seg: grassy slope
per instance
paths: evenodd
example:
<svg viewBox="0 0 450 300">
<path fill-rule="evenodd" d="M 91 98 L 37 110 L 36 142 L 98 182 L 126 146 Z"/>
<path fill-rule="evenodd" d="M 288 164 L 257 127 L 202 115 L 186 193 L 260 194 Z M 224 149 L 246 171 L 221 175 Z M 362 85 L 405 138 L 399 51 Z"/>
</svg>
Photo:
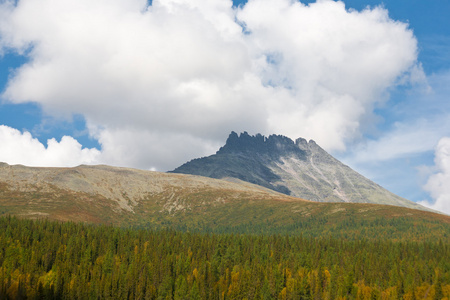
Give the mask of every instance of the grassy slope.
<svg viewBox="0 0 450 300">
<path fill-rule="evenodd" d="M 112 201 L 102 197 L 95 197 L 81 193 L 69 193 L 62 191 L 58 193 L 24 193 L 12 192 L 2 189 L 0 196 L 0 214 L 11 214 L 31 218 L 45 218 L 68 221 L 66 220 L 147 228 L 173 228 L 187 231 L 249 233 L 257 234 L 262 233 L 302 234 L 306 236 L 332 236 L 338 238 L 386 238 L 396 240 L 440 240 L 450 242 L 450 217 L 427 212 L 397 207 L 368 204 L 352 204 L 336 203 L 294 202 L 278 200 L 267 200 L 255 198 L 250 194 L 243 193 L 235 198 L 217 202 L 210 202 L 209 199 L 227 199 L 228 191 L 201 191 L 190 193 L 180 190 L 178 196 L 190 204 L 188 209 L 168 211 L 167 207 L 168 203 L 165 195 L 155 195 L 141 200 L 132 213 L 124 210 L 117 210 Z"/>
<path fill-rule="evenodd" d="M 0 181 L 0 215 L 10 214 L 28 218 L 47 218 L 57 220 L 108 224 L 127 227 L 161 228 L 168 227 L 187 231 L 268 234 L 284 233 L 308 236 L 332 236 L 338 238 L 386 238 L 396 240 L 440 240 L 450 243 L 450 217 L 428 212 L 399 207 L 372 204 L 340 203 L 320 203 L 307 201 L 260 189 L 249 184 L 245 185 L 206 178 L 176 174 L 167 174 L 110 168 L 100 167 L 84 167 L 75 169 L 66 169 L 61 174 L 61 169 L 45 170 L 29 168 L 22 171 L 33 172 L 33 176 L 20 176 L 21 180 Z M 97 193 L 86 193 L 69 186 L 67 182 L 76 182 L 78 186 L 88 186 Z M 141 181 L 137 188 L 147 185 L 149 190 L 141 190 L 137 193 L 127 187 Z M 121 201 L 105 196 L 108 190 L 114 197 L 121 197 Z M 123 185 L 118 189 L 118 180 Z M 14 176 L 19 176 L 17 169 Z M 124 200 L 131 209 L 124 205 Z M 43 176 L 44 171 L 50 174 Z"/>
</svg>

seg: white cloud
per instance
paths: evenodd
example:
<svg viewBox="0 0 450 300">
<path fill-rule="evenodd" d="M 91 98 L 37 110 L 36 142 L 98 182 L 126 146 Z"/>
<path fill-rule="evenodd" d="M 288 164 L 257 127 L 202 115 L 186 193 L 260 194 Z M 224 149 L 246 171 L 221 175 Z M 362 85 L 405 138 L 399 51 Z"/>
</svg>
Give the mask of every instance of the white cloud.
<svg viewBox="0 0 450 300">
<path fill-rule="evenodd" d="M 419 79 L 421 70 L 417 66 L 417 42 L 407 24 L 391 20 L 386 10 L 378 7 L 360 12 L 346 10 L 342 2 L 324 0 L 307 6 L 295 1 L 250 0 L 243 8 L 233 8 L 231 0 L 191 1 L 186 0 L 154 1 L 149 8 L 144 0 L 40 0 L 20 0 L 15 7 L 10 0 L 0 3 L 0 48 L 26 53 L 30 60 L 12 76 L 2 97 L 13 103 L 37 102 L 50 114 L 82 114 L 102 146 L 102 160 L 142 168 L 156 167 L 171 169 L 184 162 L 188 153 L 194 157 L 209 153 L 212 145 L 222 143 L 231 130 L 266 134 L 279 133 L 294 137 L 312 138 L 328 150 L 344 150 L 346 143 L 361 135 L 361 124 L 372 117 L 374 104 L 385 100 L 387 90 L 411 72 Z"/>
<path fill-rule="evenodd" d="M 169 170 L 174 168 L 172 161 L 185 162 L 199 156 L 211 155 L 222 145 L 218 144 L 212 144 L 208 139 L 202 139 L 184 134 L 175 135 L 175 134 L 164 135 L 164 133 L 157 133 L 146 131 L 139 131 L 123 129 L 118 129 L 114 131 L 106 130 L 99 131 L 97 138 L 102 145 L 102 162 L 109 165 L 138 167 L 146 166 L 146 169 L 157 170 Z"/>
<path fill-rule="evenodd" d="M 291 136 L 302 136 L 314 139 L 329 150 L 344 150 L 346 142 L 358 137 L 361 121 L 372 113 L 373 105 L 382 99 L 387 88 L 394 85 L 400 75 L 411 68 L 417 73 L 419 69 L 413 68 L 416 57 L 416 41 L 406 24 L 393 21 L 388 16 L 387 11 L 381 8 L 368 9 L 361 12 L 345 10 L 343 2 L 321 1 L 306 6 L 296 1 L 266 1 L 250 1 L 238 15 L 245 23 L 251 33 L 248 38 L 253 46 L 254 56 L 270 57 L 262 61 L 261 74 L 265 83 L 288 89 L 294 98 L 292 101 L 274 101 L 269 103 L 272 113 L 268 119 L 269 127 Z"/>
<path fill-rule="evenodd" d="M 49 139 L 46 147 L 35 138 L 33 138 L 29 132 L 21 132 L 13 128 L 4 125 L 0 125 L 0 161 L 12 164 L 22 164 L 30 166 L 51 166 L 55 167 L 60 166 L 76 166 L 82 164 L 88 164 L 97 163 L 101 153 L 96 148 L 90 149 L 83 148 L 73 137 L 64 136 L 59 143 L 54 139 Z"/>
<path fill-rule="evenodd" d="M 430 208 L 441 211 L 447 214 L 450 214 L 450 148 L 450 137 L 443 137 L 439 142 L 436 148 L 435 153 L 435 165 L 437 172 L 429 177 L 424 189 L 429 192 L 431 196 L 434 200 L 434 202 L 425 201 L 419 202 L 421 204 Z"/>
<path fill-rule="evenodd" d="M 443 135 L 450 133 L 450 119 L 446 113 L 441 115 L 435 115 L 435 120 L 420 119 L 422 120 L 415 120 L 405 123 L 398 123 L 394 124 L 393 128 L 383 134 L 379 139 L 373 140 L 367 140 L 361 143 L 349 153 L 347 161 L 351 161 L 356 164 L 359 163 L 381 161 L 386 161 L 419 155 L 432 150 Z"/>
</svg>

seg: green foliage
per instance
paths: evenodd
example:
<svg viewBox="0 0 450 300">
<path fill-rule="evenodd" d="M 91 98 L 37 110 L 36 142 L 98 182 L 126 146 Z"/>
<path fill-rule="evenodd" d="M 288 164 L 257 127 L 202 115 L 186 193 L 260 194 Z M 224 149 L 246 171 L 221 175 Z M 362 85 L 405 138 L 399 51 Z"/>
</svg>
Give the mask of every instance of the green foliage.
<svg viewBox="0 0 450 300">
<path fill-rule="evenodd" d="M 142 201 L 137 207 L 134 221 L 128 224 L 134 228 L 141 228 L 174 229 L 178 231 L 202 233 L 211 233 L 258 234 L 271 235 L 275 234 L 300 235 L 307 237 L 331 237 L 339 239 L 389 239 L 395 241 L 433 241 L 441 239 L 445 242 L 450 242 L 450 217 L 443 215 L 400 207 L 369 204 L 300 202 L 268 201 L 257 199 L 252 201 L 244 200 L 229 201 L 226 205 L 208 205 L 208 198 L 203 195 L 197 195 L 188 201 L 193 204 L 200 202 L 199 209 L 169 213 L 161 212 L 158 208 L 158 219 L 149 220 L 149 216 L 157 213 L 139 215 L 150 210 L 147 205 L 154 202 Z"/>
<path fill-rule="evenodd" d="M 441 241 L 429 242 L 406 241 L 398 242 L 381 239 L 344 240 L 331 237 L 320 238 L 286 235 L 254 235 L 193 233 L 168 230 L 138 230 L 41 220 L 37 221 L 21 220 L 14 217 L 1 217 L 0 225 L 0 299 L 245 299 L 336 299 L 340 297 L 351 299 L 444 298 L 450 298 L 450 244 Z"/>
</svg>

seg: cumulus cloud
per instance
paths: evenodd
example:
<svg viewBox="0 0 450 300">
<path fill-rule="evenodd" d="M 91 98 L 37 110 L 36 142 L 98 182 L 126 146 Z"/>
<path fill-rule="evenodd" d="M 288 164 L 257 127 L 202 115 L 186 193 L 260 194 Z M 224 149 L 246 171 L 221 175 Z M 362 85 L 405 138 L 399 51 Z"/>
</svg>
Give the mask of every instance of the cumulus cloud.
<svg viewBox="0 0 450 300">
<path fill-rule="evenodd" d="M 21 132 L 13 128 L 4 125 L 0 125 L 0 157 L 2 162 L 6 162 L 10 164 L 24 164 L 28 166 L 46 166 L 53 167 L 76 166 L 82 164 L 88 164 L 97 163 L 101 153 L 96 149 L 90 149 L 82 148 L 81 144 L 71 137 L 65 135 L 59 143 L 54 139 L 49 139 L 46 147 L 35 138 L 33 138 L 29 132 Z"/>
<path fill-rule="evenodd" d="M 212 143 L 207 139 L 203 139 L 185 134 L 172 134 L 166 135 L 163 133 L 140 131 L 121 129 L 115 130 L 99 130 L 97 138 L 102 145 L 102 153 L 101 158 L 103 163 L 110 165 L 123 166 L 146 166 L 145 169 L 158 170 L 168 170 L 174 167 L 172 162 L 186 162 L 198 156 L 199 153 L 213 154 L 222 145 L 219 143 Z"/>
<path fill-rule="evenodd" d="M 251 33 L 248 37 L 251 41 L 257 56 L 263 57 L 261 71 L 263 82 L 289 90 L 294 99 L 269 102 L 272 113 L 268 120 L 270 127 L 291 136 L 300 135 L 316 139 L 329 150 L 343 150 L 346 142 L 358 136 L 362 118 L 371 114 L 374 104 L 382 98 L 387 87 L 394 85 L 399 76 L 413 66 L 416 58 L 416 41 L 406 25 L 389 19 L 387 11 L 381 8 L 367 9 L 361 12 L 346 10 L 343 2 L 321 1 L 306 6 L 298 2 L 286 1 L 250 1 L 238 15 L 244 20 L 246 27 Z"/>
<path fill-rule="evenodd" d="M 449 183 L 450 181 L 450 137 L 444 137 L 439 142 L 435 151 L 435 167 L 438 171 L 430 176 L 424 188 L 425 190 L 429 192 L 434 201 L 433 202 L 425 201 L 419 203 L 423 205 L 450 215 L 450 187 Z"/>
<path fill-rule="evenodd" d="M 284 134 L 293 138 L 301 137 L 312 138 L 328 150 L 344 150 L 347 143 L 361 135 L 361 124 L 371 118 L 375 104 L 387 100 L 387 89 L 403 82 L 404 78 L 420 78 L 421 69 L 417 67 L 417 41 L 407 24 L 390 19 L 386 10 L 380 7 L 359 11 L 347 10 L 342 2 L 326 0 L 308 5 L 289 0 L 251 0 L 244 6 L 234 9 L 230 0 L 193 1 L 189 0 L 154 0 L 152 6 L 147 6 L 147 0 L 59 0 L 21 0 L 17 2 L 11 0 L 0 3 L 0 49 L 25 53 L 30 60 L 14 72 L 2 97 L 12 103 L 37 102 L 50 114 L 80 114 L 85 117 L 91 134 L 100 140 L 103 161 L 143 168 L 171 169 L 185 161 L 188 153 L 192 157 L 210 154 L 212 147 L 223 142 L 230 131 L 241 131 Z"/>
</svg>

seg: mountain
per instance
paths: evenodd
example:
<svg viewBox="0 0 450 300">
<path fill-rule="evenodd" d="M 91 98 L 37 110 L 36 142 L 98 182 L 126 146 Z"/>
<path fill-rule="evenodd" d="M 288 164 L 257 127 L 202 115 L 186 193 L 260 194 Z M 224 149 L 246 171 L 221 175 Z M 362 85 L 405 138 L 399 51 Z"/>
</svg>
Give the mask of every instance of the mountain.
<svg viewBox="0 0 450 300">
<path fill-rule="evenodd" d="M 293 141 L 287 137 L 279 135 L 271 135 L 267 137 L 259 134 L 252 136 L 245 132 L 238 135 L 232 131 L 224 145 L 212 156 L 196 159 L 186 163 L 171 172 L 176 173 L 192 174 L 221 179 L 228 179 L 235 178 L 262 186 L 285 194 L 314 201 L 329 202 L 371 203 L 392 205 L 427 210 L 425 207 L 398 196 L 392 193 L 348 167 L 329 154 L 312 140 L 308 142 L 302 138 Z"/>
<path fill-rule="evenodd" d="M 107 224 L 124 227 L 155 228 L 168 228 L 185 231 L 228 233 L 274 234 L 287 234 L 309 236 L 330 236 L 349 239 L 368 238 L 378 238 L 398 240 L 437 240 L 450 241 L 450 216 L 406 208 L 383 205 L 355 203 L 324 203 L 309 201 L 279 193 L 256 185 L 241 181 L 233 182 L 192 175 L 164 173 L 106 166 L 81 166 L 73 168 L 36 168 L 0 163 L 0 215 L 14 215 L 27 219 L 45 218 L 53 220 L 84 222 L 98 224 Z"/>
</svg>

